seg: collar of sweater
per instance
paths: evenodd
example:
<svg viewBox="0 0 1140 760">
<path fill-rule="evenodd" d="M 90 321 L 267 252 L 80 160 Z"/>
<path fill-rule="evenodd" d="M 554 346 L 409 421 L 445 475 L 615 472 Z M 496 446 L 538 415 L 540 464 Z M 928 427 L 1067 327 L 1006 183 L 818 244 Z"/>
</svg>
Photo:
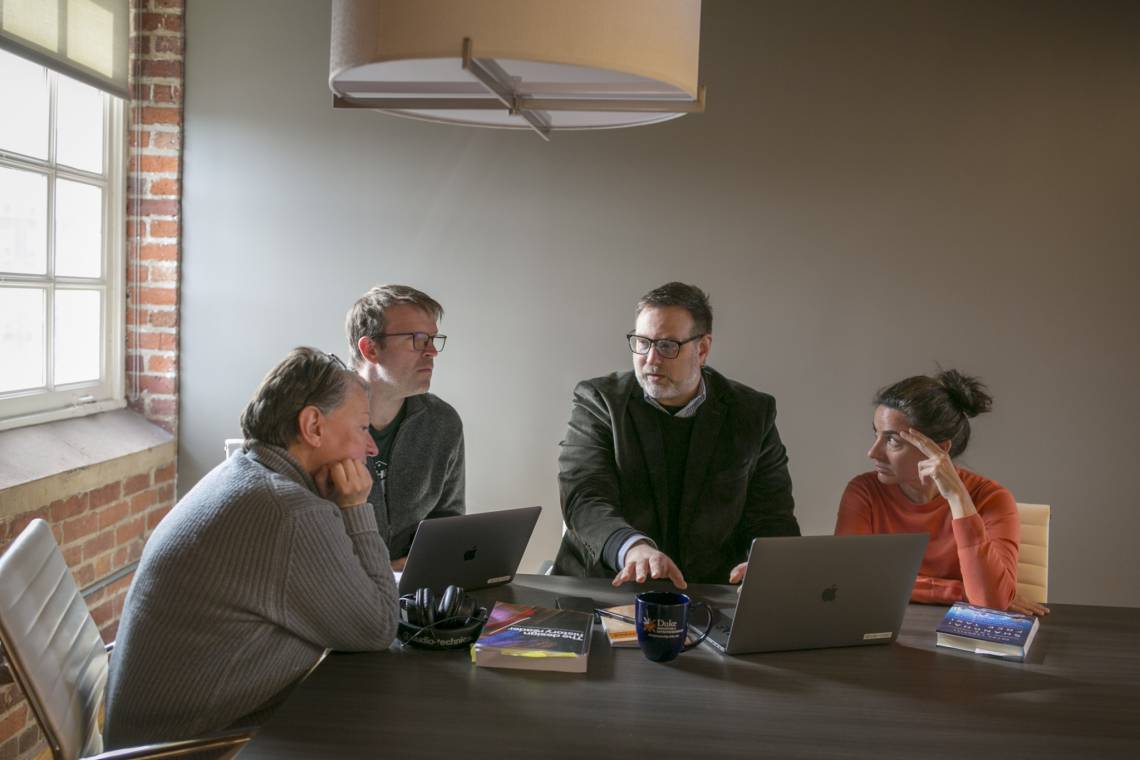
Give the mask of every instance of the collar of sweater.
<svg viewBox="0 0 1140 760">
<path fill-rule="evenodd" d="M 267 468 L 292 480 L 303 486 L 315 494 L 319 494 L 314 480 L 310 474 L 305 471 L 297 460 L 281 447 L 253 440 L 246 442 L 245 450 L 249 456 Z"/>
</svg>

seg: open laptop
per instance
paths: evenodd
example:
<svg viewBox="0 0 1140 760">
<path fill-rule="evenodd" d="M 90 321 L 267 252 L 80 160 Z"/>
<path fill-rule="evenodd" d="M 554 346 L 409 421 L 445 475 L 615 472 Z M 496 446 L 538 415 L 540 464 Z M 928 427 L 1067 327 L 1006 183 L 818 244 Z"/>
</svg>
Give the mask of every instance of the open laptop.
<svg viewBox="0 0 1140 760">
<path fill-rule="evenodd" d="M 896 640 L 929 537 L 924 534 L 913 534 L 760 538 L 753 540 L 747 572 L 735 607 L 714 611 L 715 620 L 707 640 L 724 654 L 734 655 L 758 652 L 882 644 Z"/>
<path fill-rule="evenodd" d="M 399 594 L 413 593 L 419 588 L 430 587 L 439 595 L 449 584 L 471 590 L 509 583 L 516 573 L 542 508 L 535 506 L 424 520 L 420 522 L 398 583 Z"/>
</svg>

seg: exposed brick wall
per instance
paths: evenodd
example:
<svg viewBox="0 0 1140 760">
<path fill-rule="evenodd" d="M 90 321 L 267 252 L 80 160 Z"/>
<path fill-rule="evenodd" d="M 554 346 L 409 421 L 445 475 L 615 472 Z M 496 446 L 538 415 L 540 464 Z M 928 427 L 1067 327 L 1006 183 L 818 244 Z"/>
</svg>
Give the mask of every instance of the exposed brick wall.
<svg viewBox="0 0 1140 760">
<path fill-rule="evenodd" d="M 179 263 L 181 230 L 181 176 L 184 37 L 183 26 L 184 0 L 131 0 L 133 18 L 132 103 L 128 105 L 129 164 L 127 182 L 127 329 L 126 333 L 127 393 L 130 407 L 173 434 L 177 432 L 178 390 Z M 0 521 L 1 550 L 36 516 L 48 520 L 81 589 L 138 560 L 146 538 L 175 501 L 176 461 L 173 457 L 162 464 Z M 45 751 L 42 735 L 17 686 L 0 686 L 0 760 L 30 760 Z M 105 640 L 114 640 L 130 574 L 87 596 L 86 600 Z"/>
<path fill-rule="evenodd" d="M 181 196 L 181 168 L 184 38 L 183 0 L 136 0 L 132 97 L 128 118 L 130 157 L 128 193 L 127 350 L 127 386 L 129 406 L 174 434 L 177 427 L 178 385 L 177 367 Z"/>
<path fill-rule="evenodd" d="M 37 509 L 0 521 L 0 547 L 5 548 L 34 518 L 48 520 L 79 587 L 85 587 L 109 576 L 138 560 L 146 538 L 175 502 L 175 464 L 173 460 L 87 491 L 56 500 Z M 0 686 L 0 760 L 33 757 L 43 748 L 39 729 L 18 688 L 14 685 Z M 124 600 L 131 576 L 127 575 L 87 596 L 86 600 L 105 641 L 114 640 Z"/>
</svg>

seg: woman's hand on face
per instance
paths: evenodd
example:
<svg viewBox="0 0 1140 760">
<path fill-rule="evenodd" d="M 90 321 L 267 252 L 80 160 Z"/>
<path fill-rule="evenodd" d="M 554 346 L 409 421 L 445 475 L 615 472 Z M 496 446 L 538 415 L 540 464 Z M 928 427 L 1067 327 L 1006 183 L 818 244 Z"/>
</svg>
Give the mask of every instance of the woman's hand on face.
<svg viewBox="0 0 1140 760">
<path fill-rule="evenodd" d="M 900 430 L 898 435 L 916 448 L 927 458 L 918 463 L 917 470 L 921 482 L 933 481 L 940 494 L 950 502 L 956 497 L 967 496 L 965 488 L 949 455 L 931 439 L 912 427 L 910 430 Z"/>
</svg>

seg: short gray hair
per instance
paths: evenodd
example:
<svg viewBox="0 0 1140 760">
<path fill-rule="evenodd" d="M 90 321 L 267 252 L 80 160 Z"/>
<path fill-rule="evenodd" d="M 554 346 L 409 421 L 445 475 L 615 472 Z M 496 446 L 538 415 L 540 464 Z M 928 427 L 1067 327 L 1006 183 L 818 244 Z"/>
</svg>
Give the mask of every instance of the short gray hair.
<svg viewBox="0 0 1140 760">
<path fill-rule="evenodd" d="M 367 391 L 367 383 L 358 375 L 349 369 L 334 355 L 310 347 L 297 347 L 266 375 L 241 416 L 240 421 L 244 437 L 284 448 L 296 441 L 300 433 L 298 417 L 305 406 L 315 406 L 324 414 L 329 414 L 344 402 L 350 382 Z"/>
<path fill-rule="evenodd" d="M 417 306 L 438 322 L 443 316 L 443 308 L 438 302 L 423 292 L 409 286 L 393 284 L 387 284 L 372 287 L 354 303 L 346 315 L 345 330 L 354 366 L 360 366 L 364 360 L 358 346 L 360 338 L 368 337 L 374 340 L 383 333 L 386 324 L 385 311 L 389 307 L 407 304 Z"/>
</svg>

